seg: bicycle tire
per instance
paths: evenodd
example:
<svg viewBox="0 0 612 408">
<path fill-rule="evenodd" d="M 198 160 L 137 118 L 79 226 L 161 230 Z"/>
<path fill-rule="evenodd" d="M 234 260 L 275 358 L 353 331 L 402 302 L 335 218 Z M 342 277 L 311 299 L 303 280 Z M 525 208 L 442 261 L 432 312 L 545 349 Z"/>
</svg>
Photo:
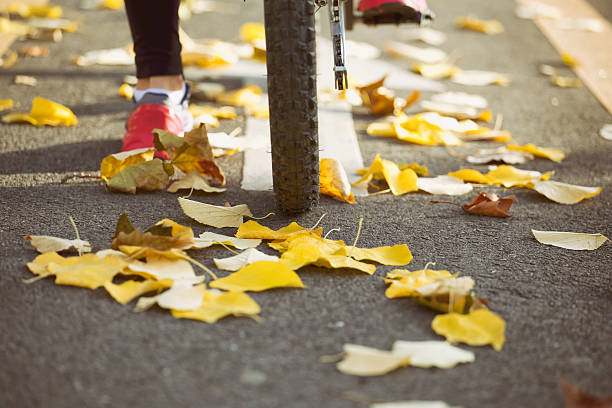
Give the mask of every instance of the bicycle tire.
<svg viewBox="0 0 612 408">
<path fill-rule="evenodd" d="M 319 169 L 316 64 L 316 39 L 314 21 L 314 8 L 312 0 L 264 0 L 267 60 L 267 75 L 270 121 L 273 181 L 277 204 L 280 211 L 286 214 L 302 213 L 317 205 L 319 198 Z"/>
</svg>

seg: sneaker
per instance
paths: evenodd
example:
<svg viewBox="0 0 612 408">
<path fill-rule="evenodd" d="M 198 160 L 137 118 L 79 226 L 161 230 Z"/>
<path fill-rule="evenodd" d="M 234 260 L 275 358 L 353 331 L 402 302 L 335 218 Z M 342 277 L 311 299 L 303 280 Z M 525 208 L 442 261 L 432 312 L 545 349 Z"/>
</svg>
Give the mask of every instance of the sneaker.
<svg viewBox="0 0 612 408">
<path fill-rule="evenodd" d="M 433 18 L 433 15 L 429 9 L 425 0 L 360 0 L 358 8 L 363 14 L 363 22 L 366 24 L 389 24 L 412 23 L 422 23 Z"/>
<path fill-rule="evenodd" d="M 143 148 L 154 148 L 152 131 L 155 129 L 164 129 L 180 136 L 189 131 L 193 128 L 193 118 L 188 109 L 189 89 L 187 85 L 185 95 L 179 106 L 173 104 L 168 95 L 162 93 L 146 92 L 139 102 L 134 101 L 138 106 L 131 114 L 127 122 L 127 130 L 123 138 L 122 151 L 126 151 Z"/>
</svg>

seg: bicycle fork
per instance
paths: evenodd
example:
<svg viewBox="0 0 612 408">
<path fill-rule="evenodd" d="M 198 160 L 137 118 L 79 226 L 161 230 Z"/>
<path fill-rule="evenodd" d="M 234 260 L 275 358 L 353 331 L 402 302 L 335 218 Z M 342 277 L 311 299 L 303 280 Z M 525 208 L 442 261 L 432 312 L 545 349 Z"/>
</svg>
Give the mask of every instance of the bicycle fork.
<svg viewBox="0 0 612 408">
<path fill-rule="evenodd" d="M 315 5 L 320 9 L 321 7 L 328 6 L 333 50 L 334 68 L 334 81 L 336 90 L 344 90 L 348 88 L 348 83 L 347 70 L 345 64 L 345 38 L 344 9 L 343 4 L 345 0 L 314 0 Z"/>
</svg>

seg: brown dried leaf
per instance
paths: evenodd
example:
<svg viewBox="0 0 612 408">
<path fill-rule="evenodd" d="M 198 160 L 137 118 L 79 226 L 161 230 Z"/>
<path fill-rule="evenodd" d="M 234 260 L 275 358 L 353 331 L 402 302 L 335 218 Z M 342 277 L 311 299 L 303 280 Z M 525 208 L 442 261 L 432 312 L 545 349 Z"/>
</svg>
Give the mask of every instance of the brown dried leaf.
<svg viewBox="0 0 612 408">
<path fill-rule="evenodd" d="M 122 246 L 131 246 L 152 248 L 157 250 L 164 251 L 175 248 L 180 248 L 184 247 L 189 243 L 183 240 L 179 237 L 166 236 L 156 235 L 150 232 L 141 232 L 140 228 L 136 228 L 135 230 L 129 233 L 121 232 L 112 240 L 112 249 L 118 249 Z"/>
<path fill-rule="evenodd" d="M 472 202 L 461 207 L 466 211 L 471 214 L 501 217 L 509 217 L 508 211 L 514 201 L 519 202 L 515 195 L 512 195 L 504 198 L 500 198 L 495 194 L 488 194 L 481 192 Z"/>
<path fill-rule="evenodd" d="M 566 403 L 569 408 L 612 408 L 612 396 L 602 397 L 597 397 L 587 392 L 575 385 L 564 379 L 560 379 L 559 383 L 565 398 Z"/>
</svg>

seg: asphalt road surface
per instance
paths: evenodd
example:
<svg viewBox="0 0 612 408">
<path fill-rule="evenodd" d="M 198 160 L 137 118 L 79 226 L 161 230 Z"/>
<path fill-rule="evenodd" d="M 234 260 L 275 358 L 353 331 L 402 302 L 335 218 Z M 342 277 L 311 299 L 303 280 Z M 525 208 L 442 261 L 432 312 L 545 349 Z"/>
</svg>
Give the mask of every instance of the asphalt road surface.
<svg viewBox="0 0 612 408">
<path fill-rule="evenodd" d="M 450 35 L 444 50 L 457 50 L 462 68 L 502 71 L 513 77 L 511 86 L 475 88 L 445 83 L 448 89 L 480 93 L 488 99 L 492 110 L 503 114 L 504 124 L 517 142 L 559 147 L 569 153 L 563 164 L 536 159 L 521 168 L 555 172 L 555 180 L 604 188 L 599 196 L 571 206 L 556 204 L 526 189 L 514 191 L 519 200 L 508 219 L 472 216 L 450 206 L 429 206 L 429 200 L 449 198 L 416 193 L 400 197 L 382 195 L 359 199 L 354 206 L 322 197 L 320 207 L 296 219 L 301 225 L 313 225 L 325 211 L 324 229 L 341 228 L 330 237 L 353 242 L 360 217 L 365 218 L 359 244 L 365 247 L 407 243 L 415 258 L 408 267 L 415 271 L 434 261 L 436 269 L 462 272 L 476 281 L 476 290 L 507 323 L 507 342 L 499 353 L 488 347 L 461 347 L 475 351 L 477 361 L 448 370 L 405 368 L 381 377 L 362 378 L 340 374 L 333 365 L 319 362 L 320 356 L 340 353 L 347 342 L 388 350 L 395 340 L 441 340 L 429 327 L 435 313 L 408 299 L 386 299 L 382 277 L 391 267 L 379 267 L 375 275 L 307 268 L 299 272 L 308 290 L 279 290 L 252 294 L 262 308 L 262 322 L 230 317 L 214 325 L 178 319 L 158 308 L 140 314 L 111 300 L 105 291 L 56 286 L 50 278 L 27 286 L 21 280 L 31 276 L 24 265 L 37 255 L 23 237 L 28 234 L 73 237 L 69 216 L 74 217 L 82 236 L 98 248 L 108 248 L 118 216 L 125 210 L 135 224 L 147 227 L 166 217 L 193 227 L 197 233 L 209 230 L 184 216 L 174 195 L 164 192 L 125 195 L 106 192 L 101 184 L 87 179 L 60 183 L 65 174 L 97 171 L 103 157 L 118 151 L 131 104 L 116 95 L 123 76 L 134 72 L 132 68 L 94 66 L 82 68 L 70 64 L 72 58 L 89 50 L 123 46 L 131 41 L 127 24 L 122 11 L 81 11 L 76 0 L 61 0 L 66 16 L 79 22 L 80 29 L 51 47 L 51 55 L 45 59 L 22 59 L 10 69 L 0 70 L 0 98 L 14 98 L 25 110 L 34 96 L 44 96 L 69 106 L 79 118 L 78 126 L 66 128 L 0 124 L 0 407 L 363 407 L 368 401 L 439 400 L 462 407 L 561 407 L 564 400 L 556 382 L 563 377 L 599 395 L 612 392 L 612 297 L 610 281 L 612 246 L 608 242 L 596 251 L 571 251 L 539 244 L 532 238 L 531 229 L 600 233 L 612 237 L 612 144 L 597 134 L 612 118 L 587 89 L 556 89 L 537 72 L 540 63 L 558 63 L 559 56 L 532 22 L 515 18 L 512 0 L 430 0 L 438 16 L 434 26 Z M 360 150 L 367 164 L 378 154 L 394 161 L 426 163 L 432 174 L 445 174 L 468 164 L 440 147 L 424 147 L 368 137 L 363 129 L 373 118 L 356 109 L 354 116 Z M 264 20 L 260 1 L 238 2 L 240 14 L 198 15 L 183 25 L 191 37 L 237 40 L 241 22 Z M 216 196 L 195 195 L 196 199 L 219 205 L 247 203 L 255 215 L 275 210 L 273 193 L 241 191 L 242 154 L 219 160 L 228 177 L 228 192 Z M 507 32 L 497 36 L 461 31 L 454 27 L 455 16 L 471 14 L 502 20 Z M 394 26 L 375 29 L 359 27 L 349 38 L 380 46 L 385 38 L 400 38 Z M 210 266 L 212 257 L 229 255 L 223 248 L 198 251 L 192 256 Z M 32 88 L 11 84 L 15 74 L 35 75 L 40 83 Z M 275 229 L 294 220 L 278 215 L 261 222 Z M 610 2 L 592 2 L 607 19 L 612 15 Z M 244 118 L 223 125 L 226 130 L 245 125 Z M 485 191 L 508 194 L 493 186 Z"/>
</svg>

